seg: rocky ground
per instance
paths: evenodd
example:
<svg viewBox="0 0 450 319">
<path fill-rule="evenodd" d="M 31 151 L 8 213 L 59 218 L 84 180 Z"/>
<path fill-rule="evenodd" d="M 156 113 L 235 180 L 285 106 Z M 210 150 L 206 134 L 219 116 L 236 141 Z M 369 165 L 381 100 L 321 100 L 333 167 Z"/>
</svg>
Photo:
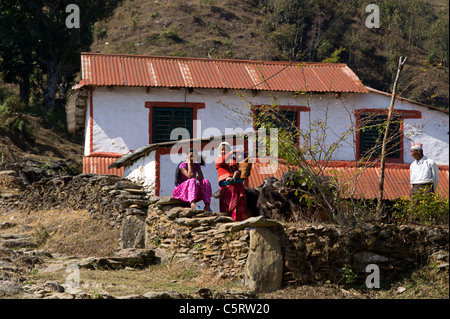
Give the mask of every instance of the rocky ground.
<svg viewBox="0 0 450 319">
<path fill-rule="evenodd" d="M 186 285 L 180 281 L 166 276 L 168 271 L 173 278 L 184 272 L 200 274 L 200 270 L 190 271 L 194 266 L 178 267 L 161 263 L 165 252 L 146 249 L 121 249 L 120 236 L 122 221 L 130 215 L 145 214 L 148 204 L 144 194 L 137 185 L 115 176 L 101 176 L 86 174 L 70 176 L 70 169 L 65 162 L 44 164 L 29 159 L 20 162 L 0 164 L 0 298 L 53 299 L 110 299 L 119 298 L 123 299 L 210 298 L 245 298 L 256 297 L 253 293 L 244 291 L 232 292 L 223 289 L 216 291 L 205 288 L 199 283 Z M 145 284 L 137 289 L 142 277 L 148 277 L 147 283 L 158 282 L 157 290 L 151 290 L 152 284 Z M 170 286 L 175 282 L 179 282 L 180 289 L 177 291 L 160 286 Z M 90 280 L 86 277 L 85 272 L 91 277 L 101 276 L 107 279 Z M 117 289 L 115 282 L 121 282 L 122 289 Z M 125 279 L 129 274 L 133 275 L 129 282 Z M 114 293 L 110 293 L 105 287 L 113 288 Z M 163 276 L 167 278 L 162 282 L 158 279 Z M 191 273 L 185 278 L 193 279 Z"/>
<path fill-rule="evenodd" d="M 118 249 L 117 231 L 98 220 L 90 222 L 98 237 L 94 238 L 92 231 L 83 223 L 91 218 L 85 212 L 78 214 L 74 213 L 74 220 L 67 219 L 63 222 L 55 217 L 57 210 L 40 215 L 49 217 L 33 220 L 34 214 L 30 213 L 27 219 L 21 212 L 12 212 L 0 215 L 0 299 L 157 299 L 161 298 L 184 299 L 218 298 L 249 299 L 428 299 L 449 299 L 448 262 L 448 252 L 436 253 L 430 263 L 411 273 L 405 274 L 405 278 L 394 282 L 382 283 L 381 289 L 370 290 L 358 284 L 323 282 L 315 284 L 286 286 L 274 292 L 255 294 L 244 287 L 241 282 L 218 278 L 206 268 L 196 264 L 182 264 L 168 261 L 164 249 Z M 85 249 L 78 245 L 72 247 L 71 242 L 80 242 L 87 237 L 91 238 L 90 247 L 102 247 L 103 252 Z M 45 235 L 45 230 L 56 224 L 69 235 L 60 238 L 56 232 L 51 235 Z M 116 236 L 116 240 L 108 240 L 112 234 Z"/>
<path fill-rule="evenodd" d="M 0 299 L 202 299 L 206 298 L 263 299 L 449 299 L 448 251 L 440 251 L 433 254 L 428 262 L 396 281 L 382 283 L 380 289 L 368 289 L 360 284 L 351 282 L 352 274 L 348 273 L 344 281 L 337 283 L 327 281 L 297 285 L 289 285 L 273 292 L 256 294 L 245 287 L 241 281 L 218 277 L 206 267 L 196 263 L 181 263 L 169 260 L 164 249 L 120 249 L 120 226 L 130 213 L 137 216 L 146 204 L 139 190 L 119 178 L 80 175 L 74 176 L 67 175 L 67 168 L 63 163 L 48 165 L 28 161 L 24 163 L 0 167 Z M 51 190 L 45 201 L 39 201 L 39 192 L 51 185 Z M 85 201 L 79 202 L 82 197 Z"/>
<path fill-rule="evenodd" d="M 157 264 L 157 258 L 153 250 L 141 249 L 126 249 L 117 251 L 113 256 L 103 257 L 92 257 L 82 258 L 71 256 L 63 256 L 59 254 L 52 254 L 44 250 L 24 249 L 14 250 L 10 248 L 0 248 L 0 299 L 7 299 L 202 299 L 206 298 L 217 299 L 241 299 L 256 298 L 255 293 L 244 291 L 217 291 L 206 288 L 191 289 L 188 293 L 171 289 L 141 291 L 141 289 L 136 289 L 135 293 L 127 294 L 128 289 L 119 290 L 113 289 L 116 293 L 111 293 L 107 291 L 118 284 L 113 283 L 117 280 L 116 275 L 131 274 L 136 278 L 140 277 L 145 278 L 142 273 L 148 272 L 149 266 Z M 110 277 L 110 282 L 104 282 L 82 278 L 86 273 L 91 277 L 94 272 L 100 272 L 104 276 Z M 9 237 L 8 242 L 15 239 Z"/>
</svg>

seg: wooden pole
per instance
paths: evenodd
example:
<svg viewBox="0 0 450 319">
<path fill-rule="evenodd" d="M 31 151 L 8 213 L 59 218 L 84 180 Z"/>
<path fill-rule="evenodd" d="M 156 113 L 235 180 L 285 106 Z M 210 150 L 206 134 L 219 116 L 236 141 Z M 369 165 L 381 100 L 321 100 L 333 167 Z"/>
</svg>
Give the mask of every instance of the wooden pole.
<svg viewBox="0 0 450 319">
<path fill-rule="evenodd" d="M 386 147 L 389 135 L 389 130 L 392 119 L 392 115 L 394 110 L 394 106 L 396 99 L 396 94 L 398 81 L 402 70 L 408 57 L 400 57 L 396 77 L 394 81 L 391 100 L 386 123 L 383 140 L 381 154 L 380 170 L 379 185 L 379 194 L 377 206 L 377 214 L 380 214 L 382 209 L 382 202 L 384 191 L 384 179 L 385 167 Z"/>
</svg>

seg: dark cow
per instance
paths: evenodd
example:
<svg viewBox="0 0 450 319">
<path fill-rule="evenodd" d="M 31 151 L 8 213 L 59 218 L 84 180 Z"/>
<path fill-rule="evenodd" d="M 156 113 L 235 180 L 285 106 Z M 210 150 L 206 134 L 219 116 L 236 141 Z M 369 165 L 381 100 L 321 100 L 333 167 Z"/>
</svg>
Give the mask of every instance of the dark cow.
<svg viewBox="0 0 450 319">
<path fill-rule="evenodd" d="M 283 188 L 282 192 L 287 198 L 293 202 L 295 206 L 294 210 L 296 218 L 306 218 L 319 221 L 330 221 L 331 217 L 328 211 L 326 211 L 318 205 L 311 204 L 301 200 L 301 196 L 304 195 L 303 199 L 310 200 L 317 198 L 322 198 L 322 196 L 333 196 L 333 193 L 336 189 L 331 176 L 323 175 L 315 176 L 315 183 L 312 185 L 307 185 L 307 183 L 300 178 L 299 172 L 288 171 L 282 175 L 282 182 Z"/>
<path fill-rule="evenodd" d="M 265 179 L 263 183 L 260 187 L 260 194 L 258 198 L 257 205 L 258 211 L 259 209 L 259 214 L 268 218 L 283 221 L 290 220 L 293 215 L 293 203 L 286 196 L 282 194 L 281 189 L 281 182 L 274 177 L 270 177 Z"/>
<path fill-rule="evenodd" d="M 267 218 L 283 221 L 295 220 L 301 218 L 315 219 L 324 221 L 328 219 L 325 213 L 319 206 L 311 206 L 300 200 L 302 194 L 317 191 L 317 189 L 313 190 L 308 188 L 307 183 L 301 183 L 296 172 L 287 172 L 282 176 L 281 181 L 274 177 L 267 177 L 260 186 L 256 188 L 245 188 L 246 196 L 246 212 L 245 219 L 261 215 Z M 319 176 L 318 181 L 327 185 L 331 185 L 330 176 Z M 214 195 L 215 198 L 219 198 L 220 191 L 217 191 Z M 325 186 L 324 190 L 328 190 Z"/>
<path fill-rule="evenodd" d="M 250 188 L 246 187 L 245 189 L 246 195 L 246 212 L 245 219 L 252 217 L 255 217 L 260 215 L 257 205 L 258 199 L 260 195 L 260 188 Z"/>
</svg>

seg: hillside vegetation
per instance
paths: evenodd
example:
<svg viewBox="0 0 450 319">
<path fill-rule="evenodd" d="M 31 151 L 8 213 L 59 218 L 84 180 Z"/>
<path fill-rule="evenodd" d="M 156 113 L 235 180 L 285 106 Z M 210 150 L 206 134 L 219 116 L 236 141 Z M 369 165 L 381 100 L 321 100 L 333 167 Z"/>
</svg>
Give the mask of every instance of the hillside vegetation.
<svg viewBox="0 0 450 319">
<path fill-rule="evenodd" d="M 66 129 L 64 103 L 70 95 L 70 87 L 80 80 L 80 52 L 85 51 L 108 53 L 229 59 L 340 62 L 348 64 L 366 85 L 390 93 L 400 56 L 409 56 L 399 84 L 399 92 L 404 97 L 435 106 L 448 109 L 449 86 L 448 67 L 449 44 L 448 31 L 448 0 L 386 0 L 379 2 L 380 28 L 368 28 L 365 23 L 371 12 L 364 12 L 370 0 L 342 1 L 328 0 L 102 0 L 110 6 L 96 15 L 84 5 L 90 1 L 80 1 L 82 29 L 67 29 L 64 24 L 65 2 L 42 0 L 42 12 L 34 11 L 36 3 L 9 0 L 2 3 L 0 14 L 0 34 L 4 36 L 0 44 L 0 153 L 2 161 L 10 159 L 11 150 L 19 156 L 27 153 L 60 158 L 75 158 L 74 152 L 63 149 L 81 149 L 81 137 L 68 136 Z M 44 44 L 61 49 L 54 54 L 39 54 L 47 49 L 38 37 L 53 37 L 54 41 L 46 40 Z M 55 24 L 47 31 L 40 25 L 34 26 L 32 18 Z M 83 31 L 83 38 L 79 45 L 64 43 L 76 35 Z M 58 74 L 50 72 L 49 65 L 58 62 L 65 63 Z M 50 12 L 59 13 L 51 21 Z M 12 27 L 9 21 L 21 20 Z M 28 17 L 25 21 L 19 13 Z M 84 21 L 90 17 L 95 20 Z M 50 99 L 49 91 L 54 93 Z"/>
<path fill-rule="evenodd" d="M 408 62 L 403 72 L 399 87 L 403 96 L 428 104 L 448 108 L 448 1 L 419 0 L 415 1 L 388 0 L 380 3 L 380 28 L 366 28 L 366 19 L 369 14 L 364 11 L 370 1 L 336 1 L 246 0 L 201 0 L 193 1 L 124 0 L 111 17 L 94 25 L 94 41 L 91 47 L 92 52 L 153 55 L 267 60 L 344 62 L 348 64 L 362 80 L 364 84 L 383 91 L 390 92 L 400 56 L 408 56 Z"/>
</svg>

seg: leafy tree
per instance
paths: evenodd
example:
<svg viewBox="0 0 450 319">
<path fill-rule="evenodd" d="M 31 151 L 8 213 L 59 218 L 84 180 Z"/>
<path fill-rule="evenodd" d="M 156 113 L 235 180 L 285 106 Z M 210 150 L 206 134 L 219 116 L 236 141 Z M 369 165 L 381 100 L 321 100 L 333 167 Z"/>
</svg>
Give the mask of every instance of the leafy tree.
<svg viewBox="0 0 450 319">
<path fill-rule="evenodd" d="M 30 76 L 33 72 L 35 65 L 35 56 L 34 52 L 37 41 L 33 27 L 32 1 L 0 1 L 0 71 L 2 72 L 3 80 L 8 83 L 18 84 L 20 88 L 20 97 L 23 102 L 28 104 L 30 93 Z"/>
<path fill-rule="evenodd" d="M 437 19 L 432 23 L 430 30 L 430 40 L 428 46 L 431 53 L 435 55 L 435 60 L 439 59 L 442 67 L 447 68 L 449 59 L 449 20 L 448 15 L 449 9 L 449 5 L 448 0 L 446 4 L 446 9 L 438 15 Z"/>
<path fill-rule="evenodd" d="M 297 58 L 302 55 L 301 60 L 313 61 L 323 59 L 333 53 L 335 49 L 340 47 L 339 39 L 345 29 L 348 17 L 343 14 L 350 8 L 347 6 L 343 6 L 340 1 L 329 1 L 321 0 L 317 1 L 293 0 L 267 0 L 260 3 L 267 12 L 266 26 L 265 31 L 278 49 L 282 59 L 292 60 Z"/>
<path fill-rule="evenodd" d="M 25 88 L 32 74 L 37 68 L 45 82 L 43 96 L 43 103 L 46 110 L 53 111 L 58 92 L 60 98 L 64 98 L 65 93 L 73 81 L 80 68 L 80 52 L 88 51 L 93 40 L 93 26 L 95 22 L 109 16 L 121 1 L 117 0 L 100 0 L 96 1 L 84 0 L 77 1 L 69 0 L 37 0 L 31 1 L 9 0 L 1 0 L 0 5 L 0 31 L 1 37 L 7 37 L 5 41 L 0 42 L 0 54 L 2 58 L 1 69 L 7 82 L 17 83 Z M 65 12 L 68 4 L 76 4 L 79 9 L 79 27 L 69 28 L 66 24 L 66 20 L 72 12 Z M 21 98 L 26 99 L 25 92 Z"/>
</svg>

